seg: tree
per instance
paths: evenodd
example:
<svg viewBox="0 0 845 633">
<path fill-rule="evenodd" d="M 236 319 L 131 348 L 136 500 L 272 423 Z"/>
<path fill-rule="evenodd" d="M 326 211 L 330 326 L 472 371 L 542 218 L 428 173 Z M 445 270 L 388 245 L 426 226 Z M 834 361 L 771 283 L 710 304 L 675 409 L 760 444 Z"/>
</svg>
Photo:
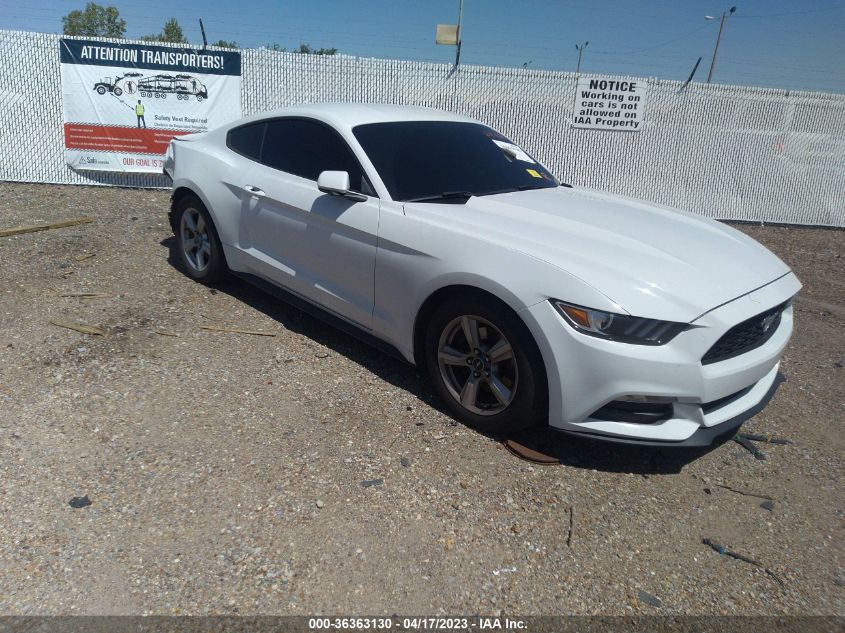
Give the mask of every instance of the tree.
<svg viewBox="0 0 845 633">
<path fill-rule="evenodd" d="M 126 21 L 120 18 L 118 9 L 112 6 L 105 7 L 89 1 L 84 10 L 74 10 L 62 18 L 64 35 L 120 38 L 124 35 L 126 27 Z"/>
<path fill-rule="evenodd" d="M 309 44 L 305 43 L 301 43 L 298 49 L 293 52 L 303 54 L 326 55 L 336 55 L 338 48 L 325 48 L 315 49 L 311 48 Z"/>
<path fill-rule="evenodd" d="M 298 48 L 290 52 L 301 54 L 328 55 L 334 55 L 338 52 L 338 48 L 325 48 L 315 49 L 306 43 L 301 43 Z M 265 47 L 266 49 L 277 52 L 288 52 L 286 48 L 279 45 L 279 44 L 275 42 L 273 43 L 268 43 Z"/>
<path fill-rule="evenodd" d="M 156 35 L 150 35 L 141 37 L 140 39 L 146 41 L 154 41 L 174 43 L 187 43 L 187 40 L 184 35 L 183 31 L 176 18 L 170 18 L 165 24 L 161 33 Z"/>
<path fill-rule="evenodd" d="M 238 42 L 234 41 L 227 41 L 222 39 L 215 42 L 210 45 L 225 48 L 230 48 L 235 49 L 239 48 Z"/>
</svg>

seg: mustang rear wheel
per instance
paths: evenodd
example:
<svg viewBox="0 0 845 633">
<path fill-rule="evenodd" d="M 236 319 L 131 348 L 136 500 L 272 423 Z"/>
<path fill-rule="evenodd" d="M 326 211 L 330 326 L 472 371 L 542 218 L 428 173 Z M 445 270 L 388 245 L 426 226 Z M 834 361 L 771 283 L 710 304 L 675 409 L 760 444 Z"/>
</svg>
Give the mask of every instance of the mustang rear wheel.
<svg viewBox="0 0 845 633">
<path fill-rule="evenodd" d="M 212 221 L 202 202 L 193 196 L 187 196 L 179 202 L 176 212 L 176 236 L 179 256 L 189 275 L 198 281 L 209 284 L 220 280 L 226 272 L 226 266 L 220 241 Z"/>
<path fill-rule="evenodd" d="M 464 296 L 454 297 L 435 309 L 428 326 L 426 340 L 426 360 L 430 377 L 437 391 L 449 409 L 462 421 L 478 430 L 496 433 L 508 433 L 518 431 L 542 421 L 547 414 L 547 390 L 544 370 L 539 352 L 525 325 L 507 306 L 484 294 L 468 293 Z"/>
</svg>

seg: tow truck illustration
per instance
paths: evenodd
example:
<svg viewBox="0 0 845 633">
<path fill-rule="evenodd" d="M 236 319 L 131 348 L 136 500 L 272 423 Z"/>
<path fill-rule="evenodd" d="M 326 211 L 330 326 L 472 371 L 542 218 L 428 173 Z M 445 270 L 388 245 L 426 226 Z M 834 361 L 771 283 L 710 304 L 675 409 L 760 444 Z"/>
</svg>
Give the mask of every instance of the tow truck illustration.
<svg viewBox="0 0 845 633">
<path fill-rule="evenodd" d="M 122 76 L 114 78 L 107 77 L 95 84 L 94 89 L 98 94 L 103 95 L 110 92 L 119 97 L 125 92 L 131 94 L 140 93 L 140 97 L 165 99 L 170 94 L 175 94 L 178 100 L 187 100 L 191 97 L 195 97 L 199 101 L 209 98 L 206 86 L 193 76 L 181 74 L 173 75 L 162 74 L 144 77 L 139 73 L 127 73 Z"/>
<path fill-rule="evenodd" d="M 130 78 L 142 77 L 141 73 L 125 73 L 124 75 L 115 77 L 105 77 L 94 85 L 94 89 L 98 94 L 103 95 L 108 92 L 113 93 L 118 97 L 122 95 L 125 90 L 131 94 L 133 93 L 134 83 Z"/>
</svg>

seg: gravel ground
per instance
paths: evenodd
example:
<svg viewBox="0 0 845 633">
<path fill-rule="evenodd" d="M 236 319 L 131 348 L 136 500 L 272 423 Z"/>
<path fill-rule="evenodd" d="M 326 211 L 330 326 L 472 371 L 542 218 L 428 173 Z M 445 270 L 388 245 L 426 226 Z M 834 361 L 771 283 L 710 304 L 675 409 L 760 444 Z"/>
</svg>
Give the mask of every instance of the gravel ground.
<svg viewBox="0 0 845 633">
<path fill-rule="evenodd" d="M 806 286 L 796 305 L 797 329 L 782 366 L 789 379 L 768 409 L 747 424 L 747 430 L 790 437 L 794 445 L 762 447 L 769 459 L 760 462 L 733 441 L 708 452 L 626 449 L 563 438 L 549 439 L 563 464 L 534 467 L 514 457 L 496 440 L 456 424 L 438 404 L 427 382 L 412 369 L 235 280 L 215 290 L 193 283 L 173 263 L 167 191 L 0 184 L 0 225 L 6 227 L 94 215 L 95 223 L 0 239 L 0 614 L 392 614 L 845 614 L 845 512 L 842 493 L 845 314 L 842 231 L 740 226 L 791 264 Z M 768 566 L 783 582 L 783 587 L 758 567 L 716 553 L 701 543 L 706 536 Z M 51 318 L 102 327 L 106 336 L 92 336 L 50 325 Z M 274 333 L 274 338 L 201 330 L 204 323 Z M 772 511 L 760 507 L 761 499 L 734 493 L 719 484 L 775 498 Z M 92 505 L 74 510 L 68 501 L 87 494 Z M 61 297 L 78 292 L 105 293 L 104 298 Z"/>
</svg>

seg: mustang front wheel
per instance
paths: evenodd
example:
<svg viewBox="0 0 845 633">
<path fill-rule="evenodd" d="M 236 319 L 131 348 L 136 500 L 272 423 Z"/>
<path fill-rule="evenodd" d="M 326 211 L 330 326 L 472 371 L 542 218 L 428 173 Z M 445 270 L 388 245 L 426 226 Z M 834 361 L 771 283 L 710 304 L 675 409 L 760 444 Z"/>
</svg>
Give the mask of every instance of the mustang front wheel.
<svg viewBox="0 0 845 633">
<path fill-rule="evenodd" d="M 547 397 L 545 375 L 539 352 L 526 327 L 510 309 L 487 295 L 471 293 L 461 297 L 455 297 L 435 309 L 429 324 L 426 341 L 426 360 L 432 382 L 449 409 L 462 421 L 479 430 L 497 433 L 510 433 L 532 426 L 546 415 Z"/>
</svg>

